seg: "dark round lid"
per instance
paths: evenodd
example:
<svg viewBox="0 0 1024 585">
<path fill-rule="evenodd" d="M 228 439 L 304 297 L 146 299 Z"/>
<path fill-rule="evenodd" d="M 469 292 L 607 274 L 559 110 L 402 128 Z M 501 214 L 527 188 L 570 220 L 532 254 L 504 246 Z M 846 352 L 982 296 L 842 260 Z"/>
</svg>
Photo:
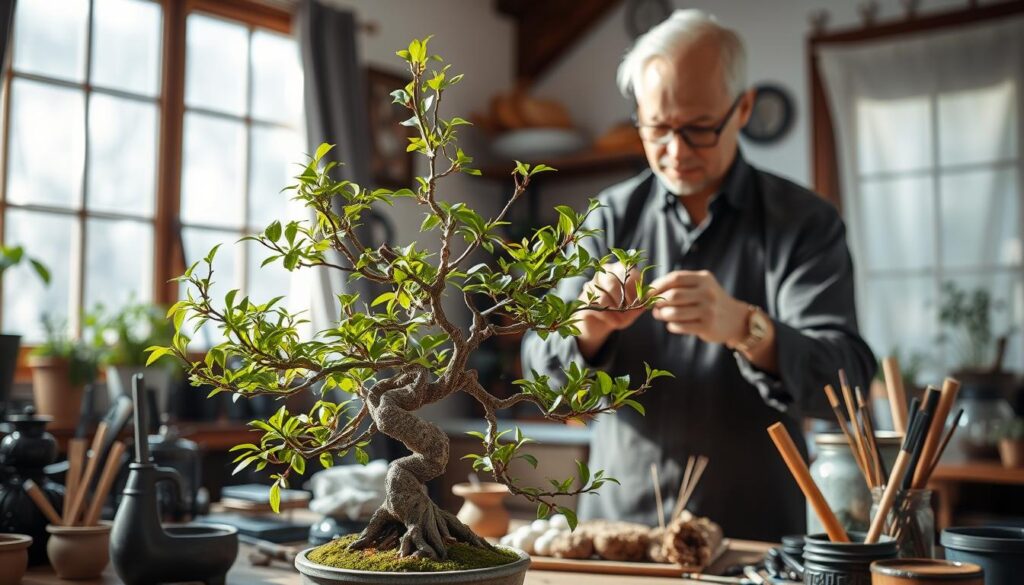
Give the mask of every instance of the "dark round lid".
<svg viewBox="0 0 1024 585">
<path fill-rule="evenodd" d="M 781 542 L 782 546 L 786 549 L 791 550 L 803 549 L 805 540 L 805 535 L 788 535 L 782 537 Z"/>
<path fill-rule="evenodd" d="M 52 422 L 53 417 L 49 415 L 37 415 L 34 406 L 26 406 L 21 413 L 7 414 L 7 420 L 12 423 L 21 422 L 32 422 L 47 423 Z"/>
<path fill-rule="evenodd" d="M 943 530 L 941 536 L 941 544 L 945 547 L 960 550 L 1002 553 L 1020 555 L 1024 554 L 1024 528 L 1013 527 L 988 526 L 984 527 L 954 527 Z"/>
<path fill-rule="evenodd" d="M 914 579 L 926 579 L 930 581 L 955 581 L 976 579 L 983 576 L 983 569 L 977 564 L 933 559 L 892 559 L 876 561 L 871 564 L 871 572 L 894 577 Z"/>
</svg>

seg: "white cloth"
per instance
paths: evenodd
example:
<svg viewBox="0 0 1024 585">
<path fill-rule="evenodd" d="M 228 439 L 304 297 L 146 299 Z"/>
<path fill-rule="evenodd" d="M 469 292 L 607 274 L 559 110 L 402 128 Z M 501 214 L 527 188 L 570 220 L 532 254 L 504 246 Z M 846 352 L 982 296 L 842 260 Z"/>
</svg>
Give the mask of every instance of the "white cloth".
<svg viewBox="0 0 1024 585">
<path fill-rule="evenodd" d="M 385 480 L 388 464 L 384 459 L 371 461 L 366 465 L 346 465 L 334 467 L 318 472 L 312 476 L 304 487 L 313 492 L 313 498 L 308 506 L 312 511 L 337 518 L 353 520 L 366 519 L 383 503 L 385 492 Z"/>
</svg>

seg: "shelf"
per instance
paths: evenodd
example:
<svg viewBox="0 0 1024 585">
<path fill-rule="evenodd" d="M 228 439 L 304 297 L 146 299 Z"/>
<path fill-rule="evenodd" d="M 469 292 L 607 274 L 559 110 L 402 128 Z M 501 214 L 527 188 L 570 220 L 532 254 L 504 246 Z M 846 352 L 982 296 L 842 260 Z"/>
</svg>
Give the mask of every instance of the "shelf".
<svg viewBox="0 0 1024 585">
<path fill-rule="evenodd" d="M 563 178 L 588 174 L 604 173 L 618 171 L 633 171 L 638 172 L 646 166 L 646 159 L 642 153 L 634 152 L 626 152 L 588 151 L 579 154 L 543 160 L 523 160 L 531 164 L 543 163 L 556 169 L 558 172 L 545 175 L 545 179 L 555 176 Z M 491 164 L 484 166 L 481 170 L 484 178 L 499 180 L 507 179 L 511 181 L 510 175 L 515 167 L 515 163 L 511 161 L 505 164 Z"/>
</svg>

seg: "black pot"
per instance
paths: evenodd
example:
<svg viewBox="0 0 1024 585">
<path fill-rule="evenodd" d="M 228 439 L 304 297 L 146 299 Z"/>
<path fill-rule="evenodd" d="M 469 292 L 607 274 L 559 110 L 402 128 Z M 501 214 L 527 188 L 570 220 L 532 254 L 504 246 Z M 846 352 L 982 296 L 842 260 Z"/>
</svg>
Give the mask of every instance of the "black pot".
<svg viewBox="0 0 1024 585">
<path fill-rule="evenodd" d="M 1004 585 L 1019 584 L 1024 574 L 1024 528 L 990 526 L 988 527 L 954 527 L 943 530 L 941 536 L 941 544 L 945 548 L 946 558 L 950 560 L 974 563 L 984 568 L 986 585 Z"/>
<path fill-rule="evenodd" d="M 0 334 L 0 421 L 6 414 L 6 410 L 13 384 L 19 351 L 20 345 L 20 336 L 16 335 Z"/>
<path fill-rule="evenodd" d="M 889 536 L 881 536 L 879 542 L 872 544 L 863 544 L 866 533 L 850 532 L 849 536 L 852 542 L 848 543 L 831 542 L 826 534 L 809 535 L 805 538 L 804 549 L 804 583 L 810 585 L 821 585 L 833 583 L 841 583 L 845 585 L 870 585 L 872 580 L 870 566 L 873 561 L 897 558 L 897 542 Z"/>
</svg>

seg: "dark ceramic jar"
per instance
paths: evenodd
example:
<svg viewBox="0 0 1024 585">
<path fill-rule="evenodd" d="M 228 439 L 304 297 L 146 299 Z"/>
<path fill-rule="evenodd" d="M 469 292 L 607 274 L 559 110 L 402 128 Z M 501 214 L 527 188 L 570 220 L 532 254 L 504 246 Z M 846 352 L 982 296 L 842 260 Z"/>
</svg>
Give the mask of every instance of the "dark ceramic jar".
<svg viewBox="0 0 1024 585">
<path fill-rule="evenodd" d="M 870 568 L 871 563 L 878 560 L 896 559 L 897 555 L 897 543 L 893 538 L 883 535 L 875 544 L 864 544 L 865 533 L 850 532 L 849 536 L 852 542 L 847 543 L 831 542 L 825 534 L 808 535 L 805 540 L 804 553 L 804 584 L 809 585 L 831 585 L 840 583 L 844 585 L 871 585 L 872 579 Z"/>
<path fill-rule="evenodd" d="M 31 565 L 47 563 L 46 544 L 49 536 L 45 529 L 49 522 L 21 486 L 25 480 L 32 479 L 58 512 L 63 508 L 63 487 L 47 478 L 43 468 L 56 460 L 58 449 L 56 439 L 44 429 L 52 417 L 36 415 L 34 409 L 29 407 L 21 414 L 8 415 L 7 419 L 15 429 L 0 442 L 0 465 L 2 472 L 0 483 L 0 532 L 26 534 L 34 539 L 29 551 L 29 561 Z"/>
</svg>

